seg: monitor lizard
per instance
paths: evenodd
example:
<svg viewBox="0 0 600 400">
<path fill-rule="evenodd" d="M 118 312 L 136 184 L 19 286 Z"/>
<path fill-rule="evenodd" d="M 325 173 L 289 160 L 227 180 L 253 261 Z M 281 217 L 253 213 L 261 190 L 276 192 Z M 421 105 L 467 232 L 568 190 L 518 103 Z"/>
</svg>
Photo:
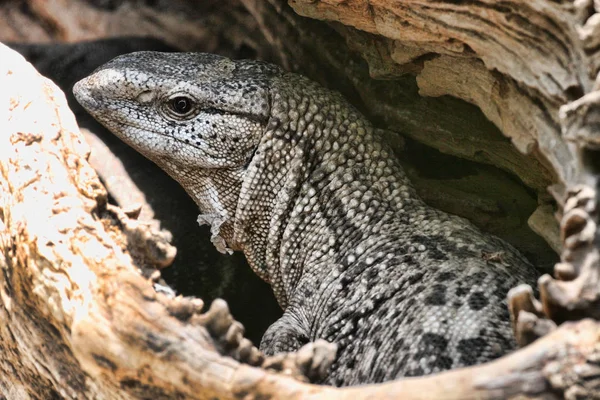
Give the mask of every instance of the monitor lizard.
<svg viewBox="0 0 600 400">
<path fill-rule="evenodd" d="M 242 250 L 254 272 L 270 283 L 285 314 L 265 332 L 260 347 L 267 354 L 295 351 L 307 343 L 322 338 L 337 345 L 337 354 L 322 382 L 339 386 L 385 381 L 404 376 L 416 376 L 481 363 L 498 357 L 515 348 L 506 303 L 507 290 L 520 283 L 534 283 L 537 271 L 515 248 L 498 238 L 480 231 L 466 220 L 429 207 L 417 195 L 397 161 L 374 126 L 338 93 L 331 91 L 302 76 L 263 62 L 244 60 L 235 61 L 212 54 L 139 52 L 117 57 L 74 85 L 74 94 L 83 107 L 120 138 L 160 166 L 186 189 L 202 211 L 197 221 L 210 224 L 213 244 L 222 252 Z"/>
</svg>

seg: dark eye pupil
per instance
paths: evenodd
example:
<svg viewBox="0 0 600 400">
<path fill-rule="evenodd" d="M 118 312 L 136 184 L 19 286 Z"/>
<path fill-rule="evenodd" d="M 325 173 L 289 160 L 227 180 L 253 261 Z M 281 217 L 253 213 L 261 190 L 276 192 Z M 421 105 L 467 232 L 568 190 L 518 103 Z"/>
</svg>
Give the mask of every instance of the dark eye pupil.
<svg viewBox="0 0 600 400">
<path fill-rule="evenodd" d="M 189 112 L 191 110 L 192 106 L 191 100 L 185 97 L 177 97 L 173 99 L 172 98 L 171 104 L 174 111 L 179 114 L 185 114 Z"/>
</svg>

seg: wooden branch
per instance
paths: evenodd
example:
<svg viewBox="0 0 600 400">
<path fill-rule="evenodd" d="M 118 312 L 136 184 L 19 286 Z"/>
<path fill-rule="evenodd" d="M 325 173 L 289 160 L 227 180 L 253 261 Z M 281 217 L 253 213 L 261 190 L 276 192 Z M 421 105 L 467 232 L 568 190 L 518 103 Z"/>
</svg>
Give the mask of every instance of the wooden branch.
<svg viewBox="0 0 600 400">
<path fill-rule="evenodd" d="M 387 54 L 397 62 L 397 73 L 414 72 L 423 95 L 451 94 L 477 104 L 523 151 L 530 152 L 554 167 L 560 184 L 553 192 L 562 207 L 561 236 L 563 243 L 562 262 L 555 268 L 555 278 L 541 277 L 539 302 L 528 287 L 514 290 L 510 299 L 518 339 L 529 346 L 492 363 L 430 376 L 344 389 L 308 385 L 289 376 L 301 361 L 292 354 L 278 374 L 255 366 L 263 365 L 263 356 L 243 336 L 243 327 L 232 318 L 224 301 L 217 301 L 204 313 L 201 299 L 174 297 L 156 290 L 157 269 L 171 262 L 174 252 L 165 236 L 108 204 L 106 193 L 88 162 L 88 149 L 61 92 L 13 52 L 0 45 L 0 84 L 5 107 L 1 108 L 0 161 L 0 315 L 6 323 L 0 324 L 0 391 L 9 399 L 86 398 L 220 398 L 411 399 L 596 398 L 600 390 L 600 322 L 588 319 L 556 326 L 551 322 L 600 316 L 600 257 L 598 253 L 598 155 L 597 114 L 600 106 L 595 77 L 600 67 L 597 34 L 600 24 L 592 0 L 567 3 L 538 0 L 529 3 L 480 1 L 467 3 L 418 1 L 396 2 L 350 0 L 345 2 L 295 0 L 292 6 L 308 16 L 338 20 L 386 38 Z"/>
<path fill-rule="evenodd" d="M 300 14 L 314 18 L 338 21 L 361 30 L 380 35 L 390 40 L 384 42 L 392 61 L 406 70 L 417 71 L 417 80 L 421 94 L 425 96 L 451 95 L 475 104 L 510 138 L 518 149 L 527 154 L 534 152 L 550 163 L 563 182 L 570 182 L 573 177 L 574 156 L 560 136 L 558 108 L 567 102 L 591 90 L 595 73 L 591 70 L 584 46 L 577 30 L 582 25 L 581 15 L 571 3 L 538 0 L 529 2 L 509 1 L 500 5 L 494 1 L 481 1 L 462 3 L 447 1 L 405 1 L 401 2 L 353 0 L 341 3 L 328 0 L 291 0 L 290 5 Z"/>
</svg>

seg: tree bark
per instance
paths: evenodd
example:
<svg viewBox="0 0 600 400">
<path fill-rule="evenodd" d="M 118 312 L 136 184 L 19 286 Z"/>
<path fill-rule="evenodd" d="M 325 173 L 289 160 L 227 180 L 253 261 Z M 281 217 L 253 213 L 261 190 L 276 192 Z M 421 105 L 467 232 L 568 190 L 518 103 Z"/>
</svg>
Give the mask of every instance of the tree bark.
<svg viewBox="0 0 600 400">
<path fill-rule="evenodd" d="M 553 216 L 554 208 L 546 189 L 555 179 L 553 170 L 533 154 L 521 154 L 477 107 L 451 96 L 431 97 L 419 96 L 416 75 L 420 59 L 409 65 L 398 65 L 390 56 L 385 38 L 353 29 L 302 18 L 280 0 L 258 1 L 253 0 L 191 3 L 184 0 L 148 3 L 137 0 L 128 0 L 118 3 L 87 0 L 47 1 L 25 0 L 21 6 L 12 2 L 0 4 L 0 17 L 9 22 L 0 28 L 0 39 L 45 42 L 51 40 L 74 41 L 96 37 L 151 34 L 181 50 L 216 52 L 234 58 L 255 58 L 270 61 L 306 75 L 326 86 L 340 91 L 378 126 L 389 131 L 388 137 L 419 195 L 432 206 L 467 218 L 479 227 L 512 243 L 543 270 L 548 271 L 556 261 L 560 246 L 558 223 Z M 99 65 L 100 58 L 107 55 L 107 46 L 102 45 L 85 57 L 75 57 L 77 49 L 53 48 L 47 61 L 36 54 L 34 66 L 58 81 L 66 92 L 85 66 Z M 121 38 L 122 51 L 135 51 L 136 44 L 134 40 Z M 127 154 L 128 163 L 142 164 L 131 154 Z M 153 199 L 163 202 L 170 200 L 154 194 Z M 178 232 L 174 232 L 176 241 L 185 246 Z M 169 215 L 177 214 L 180 208 L 167 210 Z M 121 192 L 107 187 L 113 197 Z M 203 257 L 194 251 L 197 260 Z M 396 60 L 402 51 L 394 53 Z M 183 257 L 191 253 L 183 250 Z"/>
<path fill-rule="evenodd" d="M 487 161 L 513 172 L 540 193 L 549 182 L 560 209 L 561 262 L 556 265 L 553 277 L 544 274 L 539 280 L 539 302 L 528 287 L 515 288 L 509 297 L 516 337 L 526 347 L 492 363 L 431 376 L 345 389 L 316 386 L 301 381 L 302 368 L 312 354 L 290 354 L 279 363 L 268 362 L 243 336 L 241 325 L 234 320 L 223 301 L 215 301 L 205 313 L 200 299 L 176 297 L 160 288 L 156 271 L 172 262 L 175 252 L 168 242 L 168 235 L 107 203 L 107 193 L 88 162 L 89 150 L 61 91 L 5 46 L 0 48 L 1 121 L 5 121 L 0 136 L 0 268 L 0 310 L 4 323 L 0 328 L 0 392 L 9 399 L 88 398 L 126 399 L 133 398 L 352 398 L 455 399 L 546 398 L 600 398 L 600 256 L 598 249 L 599 104 L 598 57 L 600 21 L 596 1 L 557 2 L 542 0 L 527 2 L 397 2 L 352 0 L 345 2 L 296 0 L 290 3 L 299 14 L 337 22 L 332 26 L 368 61 L 372 77 L 400 80 L 407 74 L 415 77 L 422 96 L 450 95 L 474 104 L 528 157 L 504 157 L 511 152 L 493 148 L 493 142 L 477 142 L 474 148 L 450 146 L 452 131 L 440 125 L 418 135 L 416 127 L 427 119 L 414 108 L 408 117 L 383 103 L 374 103 L 377 82 L 353 88 L 371 117 L 390 111 L 389 121 L 409 123 L 407 134 L 443 150 L 471 159 L 485 149 Z M 286 24 L 269 26 L 266 17 L 275 13 L 289 17 L 295 32 L 307 32 L 313 22 L 294 19 L 280 4 L 243 0 L 257 22 L 256 29 L 272 39 L 274 51 L 269 55 L 300 69 L 288 51 L 294 47 L 272 32 L 292 27 Z M 350 67 L 337 82 L 359 82 Z M 288 36 L 300 48 L 311 49 L 304 36 Z M 328 58 L 334 50 L 324 44 L 317 58 Z"/>
</svg>

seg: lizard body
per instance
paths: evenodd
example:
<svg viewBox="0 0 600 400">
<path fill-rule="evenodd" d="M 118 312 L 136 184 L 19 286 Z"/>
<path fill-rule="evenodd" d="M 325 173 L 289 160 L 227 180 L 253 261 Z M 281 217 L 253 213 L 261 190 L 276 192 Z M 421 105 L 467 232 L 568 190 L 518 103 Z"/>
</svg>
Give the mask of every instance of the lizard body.
<svg viewBox="0 0 600 400">
<path fill-rule="evenodd" d="M 513 247 L 495 237 L 483 233 L 467 221 L 427 206 L 417 195 L 390 151 L 369 121 L 337 93 L 328 90 L 302 76 L 285 72 L 277 67 L 257 61 L 234 61 L 211 54 L 138 52 L 116 58 L 74 86 L 76 98 L 99 121 L 170 174 L 197 203 L 202 213 L 198 221 L 211 224 L 214 244 L 222 251 L 243 250 L 254 272 L 270 283 L 285 314 L 266 331 L 260 346 L 267 354 L 293 351 L 318 338 L 337 344 L 337 355 L 324 382 L 339 386 L 384 381 L 403 376 L 417 376 L 491 360 L 515 348 L 505 298 L 507 291 L 519 283 L 534 283 L 535 269 Z"/>
</svg>

